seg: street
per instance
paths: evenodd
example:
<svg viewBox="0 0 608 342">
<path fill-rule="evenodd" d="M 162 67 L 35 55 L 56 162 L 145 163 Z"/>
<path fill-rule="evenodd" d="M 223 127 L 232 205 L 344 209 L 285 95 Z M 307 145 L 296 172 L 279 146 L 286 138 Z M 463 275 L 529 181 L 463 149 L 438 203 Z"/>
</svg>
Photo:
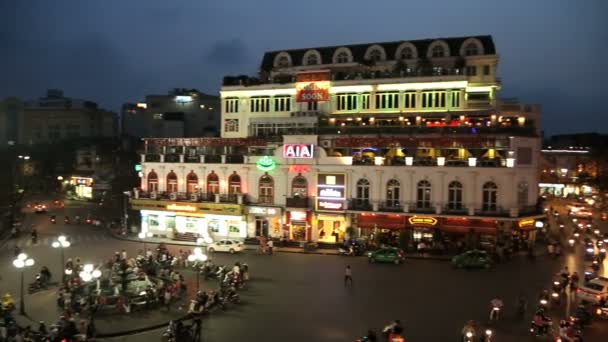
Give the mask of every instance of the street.
<svg viewBox="0 0 608 342">
<path fill-rule="evenodd" d="M 584 267 L 580 247 L 576 254 L 566 252 L 564 257 L 553 259 L 541 254 L 535 261 L 519 256 L 490 270 L 455 270 L 448 261 L 409 259 L 403 265 L 381 264 L 369 264 L 364 257 L 347 257 L 292 253 L 278 253 L 273 256 L 261 255 L 249 250 L 240 255 L 216 254 L 211 256 L 216 264 L 233 265 L 237 260 L 250 265 L 251 279 L 241 294 L 243 303 L 224 312 L 213 313 L 203 321 L 203 341 L 243 341 L 252 339 L 270 341 L 353 341 L 370 329 L 378 331 L 393 319 L 400 319 L 404 324 L 407 341 L 456 341 L 464 323 L 471 318 L 483 325 L 487 322 L 491 299 L 498 297 L 504 301 L 505 307 L 501 320 L 494 325 L 496 341 L 520 341 L 535 340 L 528 331 L 531 312 L 539 292 L 550 287 L 552 277 L 565 265 L 581 274 Z M 97 263 L 109 258 L 117 251 L 124 249 L 133 257 L 142 247 L 142 243 L 115 239 L 102 228 L 89 225 L 64 225 L 63 216 L 86 215 L 89 204 L 70 204 L 64 208 L 51 208 L 48 214 L 27 214 L 23 227 L 35 226 L 39 233 L 39 244 L 32 245 L 28 231 L 16 240 L 8 240 L 2 247 L 0 272 L 2 276 L 0 287 L 3 293 L 10 292 L 18 300 L 18 272 L 12 265 L 13 247 L 17 244 L 36 261 L 34 267 L 25 271 L 26 284 L 31 281 L 42 265 L 48 266 L 55 277 L 60 274 L 60 254 L 50 244 L 61 233 L 71 238 L 74 245 L 65 250 L 65 258 L 80 258 L 85 263 Z M 147 341 L 159 339 L 162 329 L 135 335 L 116 338 L 107 341 Z M 518 295 L 523 292 L 529 299 L 528 317 L 522 319 L 516 318 L 515 308 Z M 586 332 L 586 340 L 595 341 L 608 331 L 605 322 L 595 322 Z M 344 286 L 343 277 L 346 265 L 352 265 L 354 284 L 352 288 Z M 554 321 L 564 317 L 567 305 L 552 309 Z M 57 215 L 57 224 L 50 224 L 49 215 Z M 171 246 L 171 251 L 190 248 L 183 246 Z M 209 286 L 215 287 L 215 283 L 202 283 Z"/>
</svg>

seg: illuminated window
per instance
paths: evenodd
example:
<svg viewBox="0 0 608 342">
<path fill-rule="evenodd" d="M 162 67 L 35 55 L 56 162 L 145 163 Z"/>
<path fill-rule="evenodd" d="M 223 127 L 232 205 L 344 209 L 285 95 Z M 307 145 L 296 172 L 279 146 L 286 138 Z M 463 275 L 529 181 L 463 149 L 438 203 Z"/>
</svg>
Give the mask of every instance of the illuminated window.
<svg viewBox="0 0 608 342">
<path fill-rule="evenodd" d="M 210 171 L 212 172 L 208 174 L 207 179 L 207 193 L 210 194 L 215 194 L 219 193 L 219 187 L 220 187 L 218 175 L 213 171 Z"/>
<path fill-rule="evenodd" d="M 238 113 L 239 107 L 238 109 L 238 104 L 239 100 L 234 98 L 230 98 L 225 100 L 225 112 L 228 113 Z"/>
<path fill-rule="evenodd" d="M 278 112 L 289 111 L 290 111 L 291 97 L 276 97 L 272 100 L 274 100 L 274 111 Z"/>
<path fill-rule="evenodd" d="M 465 47 L 465 55 L 468 56 L 472 56 L 480 54 L 479 53 L 478 45 L 472 42 Z"/>
<path fill-rule="evenodd" d="M 422 209 L 426 209 L 431 208 L 431 184 L 428 180 L 423 180 L 418 182 L 417 189 L 417 208 Z"/>
<path fill-rule="evenodd" d="M 462 200 L 463 192 L 463 187 L 461 183 L 457 181 L 454 181 L 449 184 L 448 189 L 448 209 L 453 210 L 459 210 L 463 208 Z"/>
<path fill-rule="evenodd" d="M 171 172 L 167 175 L 166 179 L 167 181 L 166 186 L 167 192 L 172 193 L 178 192 L 178 179 L 176 174 L 172 169 Z"/>
<path fill-rule="evenodd" d="M 273 204 L 274 198 L 274 182 L 272 178 L 266 173 L 260 178 L 259 183 L 259 203 L 266 204 Z"/>
<path fill-rule="evenodd" d="M 147 179 L 147 188 L 148 192 L 157 192 L 158 190 L 158 176 L 154 170 L 153 170 L 148 174 Z"/>
<path fill-rule="evenodd" d="M 432 57 L 434 58 L 438 58 L 445 57 L 445 50 L 442 45 L 437 44 L 439 45 L 435 45 L 432 50 Z"/>
<path fill-rule="evenodd" d="M 293 178 L 292 183 L 292 196 L 295 197 L 307 197 L 307 181 L 305 177 L 304 177 L 300 174 L 297 175 L 297 176 Z"/>
<path fill-rule="evenodd" d="M 395 109 L 399 108 L 399 94 L 397 93 L 376 93 L 376 109 Z"/>
<path fill-rule="evenodd" d="M 225 122 L 225 132 L 238 132 L 239 130 L 239 120 L 237 119 L 226 119 Z"/>
<path fill-rule="evenodd" d="M 241 179 L 239 175 L 234 172 L 233 173 L 229 178 L 228 180 L 229 186 L 229 194 L 240 194 L 241 192 Z"/>
<path fill-rule="evenodd" d="M 270 110 L 270 98 L 268 97 L 252 97 L 250 100 L 250 109 L 252 113 L 261 112 L 269 112 Z"/>
<path fill-rule="evenodd" d="M 357 102 L 358 94 L 337 94 L 337 110 L 353 110 L 357 109 Z"/>
<path fill-rule="evenodd" d="M 482 196 L 482 211 L 497 211 L 497 185 L 492 182 L 488 182 L 483 185 Z"/>
<path fill-rule="evenodd" d="M 187 176 L 187 188 L 186 186 L 187 193 L 194 193 L 198 191 L 198 177 L 191 169 L 191 171 Z"/>
</svg>

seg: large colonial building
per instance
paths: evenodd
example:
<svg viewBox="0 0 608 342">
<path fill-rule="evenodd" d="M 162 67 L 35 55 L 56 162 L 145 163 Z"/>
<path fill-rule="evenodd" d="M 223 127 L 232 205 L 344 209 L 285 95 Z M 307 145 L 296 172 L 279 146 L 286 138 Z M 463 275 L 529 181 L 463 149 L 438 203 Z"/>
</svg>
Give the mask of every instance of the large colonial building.
<svg viewBox="0 0 608 342">
<path fill-rule="evenodd" d="M 491 240 L 499 232 L 515 233 L 532 230 L 538 213 L 538 156 L 540 149 L 539 107 L 501 101 L 496 97 L 502 85 L 496 75 L 498 59 L 491 36 L 473 37 L 363 44 L 268 52 L 264 55 L 259 78 L 225 77 L 222 89 L 221 138 L 146 139 L 142 160 L 142 181 L 131 200 L 133 208 L 141 210 L 143 231 L 177 238 L 224 237 L 244 238 L 264 235 L 299 240 L 330 242 L 341 241 L 349 233 L 368 235 L 375 233 L 408 231 L 413 239 L 430 239 L 436 230 L 456 236 L 474 231 Z"/>
</svg>

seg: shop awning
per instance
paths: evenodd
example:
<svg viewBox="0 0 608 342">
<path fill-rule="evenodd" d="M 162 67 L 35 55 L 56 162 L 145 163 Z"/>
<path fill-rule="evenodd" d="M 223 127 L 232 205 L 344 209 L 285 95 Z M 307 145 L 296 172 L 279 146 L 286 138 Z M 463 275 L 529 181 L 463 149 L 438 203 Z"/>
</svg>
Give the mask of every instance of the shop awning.
<svg viewBox="0 0 608 342">
<path fill-rule="evenodd" d="M 405 217 L 400 215 L 358 215 L 357 220 L 357 226 L 360 228 L 366 228 L 371 229 L 375 228 L 382 229 L 403 229 L 405 226 Z"/>
<path fill-rule="evenodd" d="M 440 226 L 441 231 L 448 233 L 463 234 L 467 234 L 472 230 L 477 233 L 484 235 L 496 235 L 496 227 L 473 227 L 469 226 L 449 225 Z"/>
</svg>

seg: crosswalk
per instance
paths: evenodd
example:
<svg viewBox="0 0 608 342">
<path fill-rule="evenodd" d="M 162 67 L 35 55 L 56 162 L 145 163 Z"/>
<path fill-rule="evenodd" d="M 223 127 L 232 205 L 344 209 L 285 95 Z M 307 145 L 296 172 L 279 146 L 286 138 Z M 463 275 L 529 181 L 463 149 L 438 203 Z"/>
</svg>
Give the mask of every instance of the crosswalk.
<svg viewBox="0 0 608 342">
<path fill-rule="evenodd" d="M 29 236 L 24 236 L 12 240 L 12 244 L 17 246 L 21 248 L 25 248 L 37 246 L 51 246 L 57 237 L 53 236 L 43 236 L 39 237 L 37 242 L 38 243 L 34 244 Z M 106 241 L 112 239 L 108 234 L 100 232 L 97 233 L 69 235 L 69 239 L 72 244 L 94 243 L 97 242 Z"/>
</svg>

